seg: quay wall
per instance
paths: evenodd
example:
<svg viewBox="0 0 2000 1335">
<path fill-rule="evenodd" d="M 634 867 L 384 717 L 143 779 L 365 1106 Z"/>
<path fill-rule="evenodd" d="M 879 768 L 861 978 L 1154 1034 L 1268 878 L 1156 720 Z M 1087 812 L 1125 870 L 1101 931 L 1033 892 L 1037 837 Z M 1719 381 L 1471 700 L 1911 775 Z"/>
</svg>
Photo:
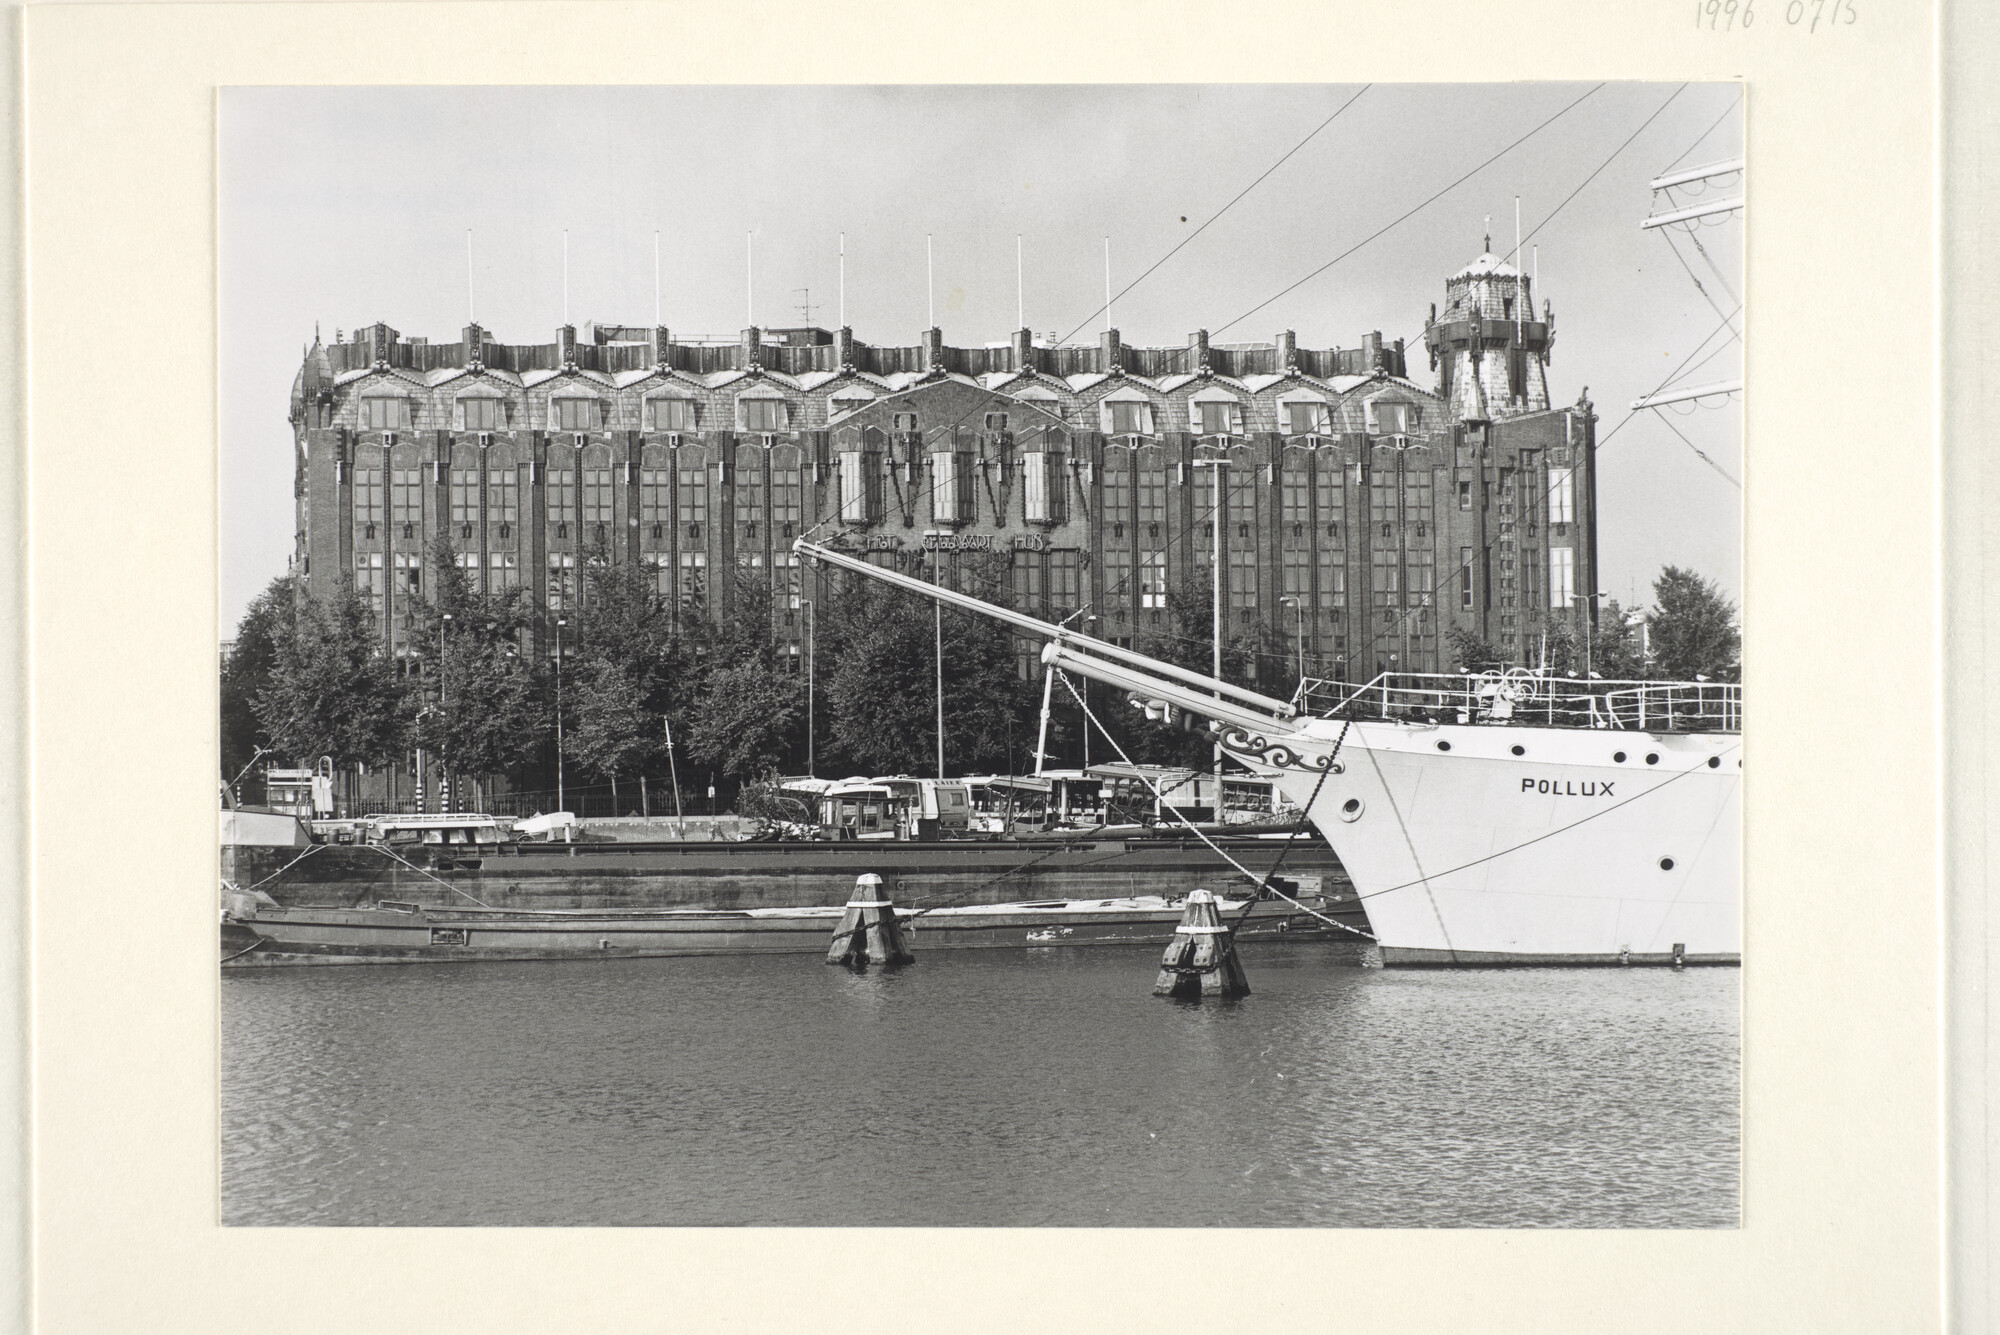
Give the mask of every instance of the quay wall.
<svg viewBox="0 0 2000 1335">
<path fill-rule="evenodd" d="M 872 871 L 899 906 L 914 908 L 948 902 L 972 904 L 1153 895 L 1181 896 L 1198 887 L 1229 894 L 1248 887 L 1240 874 L 1198 840 L 1004 844 L 642 845 L 616 844 L 536 845 L 479 859 L 479 865 L 432 870 L 424 850 L 387 851 L 371 846 L 323 846 L 299 858 L 300 849 L 231 849 L 223 871 L 241 888 L 257 887 L 284 906 L 353 909 L 386 899 L 449 907 L 475 901 L 501 909 L 774 908 L 842 904 L 850 897 L 857 877 Z M 1328 899 L 1351 897 L 1353 889 L 1327 846 L 1302 840 L 1285 855 L 1281 875 L 1317 877 Z M 1276 862 L 1282 845 L 1266 841 L 1224 841 L 1232 856 L 1260 875 Z"/>
</svg>

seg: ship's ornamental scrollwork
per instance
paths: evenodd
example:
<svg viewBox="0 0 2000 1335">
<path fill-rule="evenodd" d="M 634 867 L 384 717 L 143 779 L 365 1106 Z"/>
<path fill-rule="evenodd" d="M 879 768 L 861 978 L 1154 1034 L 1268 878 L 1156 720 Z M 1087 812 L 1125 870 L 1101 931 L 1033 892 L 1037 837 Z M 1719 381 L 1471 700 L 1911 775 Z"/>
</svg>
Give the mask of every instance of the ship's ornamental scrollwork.
<svg viewBox="0 0 2000 1335">
<path fill-rule="evenodd" d="M 1243 729 L 1231 728 L 1225 730 L 1222 740 L 1223 748 L 1242 755 L 1255 756 L 1264 764 L 1276 767 L 1337 773 L 1343 772 L 1343 767 L 1334 762 L 1331 753 L 1308 756 L 1288 745 L 1272 742 L 1262 736 L 1254 735 Z"/>
</svg>

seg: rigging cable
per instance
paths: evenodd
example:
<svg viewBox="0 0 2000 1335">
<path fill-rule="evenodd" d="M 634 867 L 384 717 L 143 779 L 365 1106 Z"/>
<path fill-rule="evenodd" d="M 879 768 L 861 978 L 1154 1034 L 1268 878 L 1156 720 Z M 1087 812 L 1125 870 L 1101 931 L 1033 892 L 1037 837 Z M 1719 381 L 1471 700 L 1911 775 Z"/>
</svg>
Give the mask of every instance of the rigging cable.
<svg viewBox="0 0 2000 1335">
<path fill-rule="evenodd" d="M 1527 132 L 1440 190 L 1303 277 L 1218 328 L 1216 334 L 1225 331 L 1323 273 L 1424 209 L 1538 134 L 1605 86 L 1598 83 Z"/>
</svg>

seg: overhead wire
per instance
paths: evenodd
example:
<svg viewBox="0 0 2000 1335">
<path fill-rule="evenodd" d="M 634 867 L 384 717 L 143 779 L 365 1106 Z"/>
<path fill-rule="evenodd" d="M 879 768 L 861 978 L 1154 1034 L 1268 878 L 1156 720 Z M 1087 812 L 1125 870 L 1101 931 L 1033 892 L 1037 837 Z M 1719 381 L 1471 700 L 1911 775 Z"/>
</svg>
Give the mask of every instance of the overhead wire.
<svg viewBox="0 0 2000 1335">
<path fill-rule="evenodd" d="M 1218 328 L 1215 332 L 1223 332 L 1322 274 L 1441 198 L 1547 128 L 1604 87 L 1600 82 L 1519 137 L 1429 197 L 1312 271 Z"/>
<path fill-rule="evenodd" d="M 1226 213 L 1327 127 L 1374 85 L 1365 85 L 1247 186 L 1133 280 L 1066 334 L 1061 341 L 1066 342 L 1108 310 L 1115 301 L 1121 299 Z"/>
</svg>

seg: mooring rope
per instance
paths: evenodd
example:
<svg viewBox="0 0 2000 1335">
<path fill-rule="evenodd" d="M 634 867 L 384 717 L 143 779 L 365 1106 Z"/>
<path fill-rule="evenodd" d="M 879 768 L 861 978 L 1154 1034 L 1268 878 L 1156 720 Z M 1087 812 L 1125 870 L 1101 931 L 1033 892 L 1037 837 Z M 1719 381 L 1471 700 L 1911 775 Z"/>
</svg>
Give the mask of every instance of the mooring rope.
<svg viewBox="0 0 2000 1335">
<path fill-rule="evenodd" d="M 286 863 L 286 864 L 243 891 L 245 893 L 253 891 L 284 873 L 303 860 L 327 846 L 323 844 L 312 844 L 306 850 Z"/>
<path fill-rule="evenodd" d="M 1308 801 L 1301 810 L 1300 815 L 1272 867 L 1266 876 L 1262 889 L 1271 891 L 1271 881 L 1276 878 L 1299 833 L 1309 822 L 1311 811 L 1317 802 L 1326 780 L 1335 769 L 1335 760 L 1339 754 L 1351 723 L 1351 719 L 1344 722 L 1333 749 L 1328 755 L 1326 766 L 1321 770 Z M 1253 897 L 1244 907 L 1231 930 L 1232 950 L 1235 930 L 1240 928 L 1250 915 L 1256 901 Z"/>
<path fill-rule="evenodd" d="M 1009 868 L 956 895 L 920 909 L 916 909 L 903 917 L 903 921 L 909 921 L 925 913 L 953 906 L 954 902 L 962 902 L 979 893 L 987 887 L 1001 882 L 1069 849 L 1070 845 L 1060 845 L 1046 851 L 1027 861 Z M 1124 856 L 1127 850 L 1121 849 L 1118 853 L 1092 860 L 1093 862 Z"/>
<path fill-rule="evenodd" d="M 365 846 L 376 850 L 416 872 L 461 895 L 481 907 L 488 908 L 494 907 L 476 897 L 403 858 L 385 845 L 377 844 L 369 844 Z"/>
<path fill-rule="evenodd" d="M 1174 816 L 1176 820 L 1199 838 L 1254 885 L 1259 883 L 1259 877 L 1246 868 L 1165 800 L 1160 788 L 1131 760 L 1118 741 L 1099 721 L 1065 674 L 1057 673 L 1066 689 L 1077 702 L 1088 722 L 1096 726 L 1124 762 L 1134 770 Z M 1372 934 L 1322 914 L 1294 898 L 1266 884 L 1261 887 L 1307 914 L 1325 923 L 1366 939 L 1373 940 Z M 1221 811 L 1221 794 L 1219 790 L 1216 794 L 1216 810 Z"/>
<path fill-rule="evenodd" d="M 260 937 L 257 941 L 245 948 L 222 958 L 221 963 L 226 963 L 249 953 L 268 944 L 268 939 Z"/>
</svg>

